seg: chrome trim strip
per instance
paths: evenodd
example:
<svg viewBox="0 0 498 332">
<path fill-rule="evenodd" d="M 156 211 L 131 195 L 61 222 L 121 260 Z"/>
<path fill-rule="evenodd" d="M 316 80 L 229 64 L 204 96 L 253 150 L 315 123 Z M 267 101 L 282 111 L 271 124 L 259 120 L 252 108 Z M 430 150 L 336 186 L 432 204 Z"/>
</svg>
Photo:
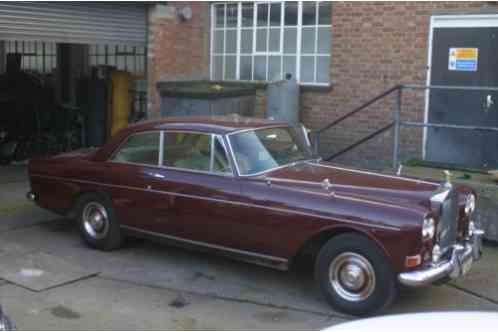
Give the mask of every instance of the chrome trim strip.
<svg viewBox="0 0 498 332">
<path fill-rule="evenodd" d="M 399 176 L 395 176 L 378 173 L 367 171 L 352 169 L 335 166 L 327 165 L 325 165 L 318 163 L 307 162 L 310 164 L 316 166 L 334 169 L 347 171 L 351 172 L 378 176 L 382 177 L 387 178 L 402 180 L 411 181 L 411 182 L 428 184 L 433 185 L 439 185 L 439 183 L 435 182 L 430 182 L 422 180 L 418 180 Z"/>
<path fill-rule="evenodd" d="M 157 166 L 161 167 L 163 166 L 164 148 L 164 131 L 160 131 L 159 149 L 159 165 Z"/>
<path fill-rule="evenodd" d="M 210 141 L 210 163 L 209 168 L 210 172 L 213 172 L 214 164 L 214 148 L 215 144 L 214 139 L 215 135 L 213 134 L 211 134 Z"/>
<path fill-rule="evenodd" d="M 235 176 L 236 175 L 235 172 L 234 162 L 231 158 L 230 154 L 228 150 L 225 142 L 223 138 L 223 135 L 217 134 L 215 134 L 216 139 L 219 141 L 222 146 L 228 161 L 230 165 L 230 174 L 231 176 Z M 229 174 L 227 173 L 221 173 L 224 174 Z"/>
<path fill-rule="evenodd" d="M 143 191 L 188 198 L 205 200 L 210 201 L 253 208 L 258 208 L 265 209 L 282 213 L 306 216 L 309 217 L 325 219 L 338 222 L 362 226 L 369 228 L 374 228 L 397 231 L 401 231 L 401 228 L 393 226 L 381 225 L 376 225 L 361 222 L 342 219 L 334 217 L 330 217 L 312 213 L 301 212 L 283 208 L 277 208 L 247 203 L 226 200 L 214 198 L 178 193 L 133 187 L 120 185 L 108 184 L 84 180 L 73 179 L 42 175 L 38 174 L 31 174 L 32 177 L 36 177 L 64 181 L 88 184 L 126 189 Z"/>
<path fill-rule="evenodd" d="M 167 239 L 186 243 L 198 246 L 220 250 L 248 256 L 251 256 L 264 259 L 286 263 L 288 262 L 288 259 L 283 258 L 269 255 L 261 254 L 243 250 L 231 248 L 219 245 L 212 244 L 204 242 L 182 238 L 178 237 L 155 232 L 149 231 L 134 227 L 125 225 L 121 225 L 120 227 L 126 229 L 150 235 Z"/>
<path fill-rule="evenodd" d="M 290 126 L 283 124 L 269 124 L 271 125 L 263 126 L 257 126 L 249 128 L 238 129 L 230 132 L 226 134 L 226 136 L 230 136 L 230 135 L 242 133 L 248 131 L 253 131 L 263 129 L 282 128 L 287 128 Z"/>
<path fill-rule="evenodd" d="M 234 166 L 235 164 L 235 168 L 237 175 L 237 176 L 241 177 L 242 176 L 240 172 L 239 166 L 235 158 L 234 150 L 233 150 L 230 139 L 229 139 L 228 135 L 225 135 L 225 138 L 228 144 L 228 146 L 230 151 L 231 161 L 232 159 Z"/>
<path fill-rule="evenodd" d="M 322 182 L 307 181 L 301 180 L 289 179 L 283 178 L 265 177 L 264 180 L 278 183 L 278 182 L 285 183 L 294 183 L 299 184 L 310 185 L 315 186 L 322 187 Z"/>
</svg>

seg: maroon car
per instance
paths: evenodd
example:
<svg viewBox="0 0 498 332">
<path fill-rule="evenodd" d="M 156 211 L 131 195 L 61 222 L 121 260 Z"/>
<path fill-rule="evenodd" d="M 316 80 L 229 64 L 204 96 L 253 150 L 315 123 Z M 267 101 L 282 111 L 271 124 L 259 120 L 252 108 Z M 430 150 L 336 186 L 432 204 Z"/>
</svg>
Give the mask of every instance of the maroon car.
<svg viewBox="0 0 498 332">
<path fill-rule="evenodd" d="M 418 286 L 450 280 L 466 273 L 474 260 L 480 259 L 482 231 L 474 224 L 475 195 L 469 188 L 453 186 L 449 181 L 443 184 L 340 167 L 320 161 L 312 156 L 307 138 L 302 128 L 267 120 L 236 117 L 174 118 L 137 124 L 124 129 L 102 148 L 81 150 L 49 158 L 32 160 L 29 165 L 31 189 L 27 196 L 40 206 L 77 219 L 84 239 L 91 247 L 107 250 L 118 248 L 126 235 L 149 237 L 283 270 L 289 269 L 299 256 L 314 261 L 317 284 L 333 308 L 352 314 L 366 314 L 384 307 L 395 297 L 397 285 Z"/>
</svg>

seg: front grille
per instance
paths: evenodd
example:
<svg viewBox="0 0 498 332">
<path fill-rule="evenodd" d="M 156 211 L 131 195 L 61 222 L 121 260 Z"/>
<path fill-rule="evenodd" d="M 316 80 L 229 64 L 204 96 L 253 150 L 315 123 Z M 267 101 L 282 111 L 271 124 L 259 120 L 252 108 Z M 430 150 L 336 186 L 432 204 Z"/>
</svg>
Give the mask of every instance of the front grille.
<svg viewBox="0 0 498 332">
<path fill-rule="evenodd" d="M 439 244 L 443 252 L 444 252 L 456 243 L 458 227 L 458 198 L 455 191 L 451 191 L 444 202 L 442 204 L 440 220 L 438 228 Z"/>
</svg>

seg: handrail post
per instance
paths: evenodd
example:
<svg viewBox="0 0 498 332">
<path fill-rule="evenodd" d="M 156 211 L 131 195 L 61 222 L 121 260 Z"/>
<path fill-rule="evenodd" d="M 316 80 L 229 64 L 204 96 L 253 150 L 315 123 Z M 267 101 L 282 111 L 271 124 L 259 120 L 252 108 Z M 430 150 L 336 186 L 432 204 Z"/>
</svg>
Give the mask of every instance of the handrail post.
<svg viewBox="0 0 498 332">
<path fill-rule="evenodd" d="M 395 173 L 397 169 L 399 162 L 400 128 L 400 122 L 402 103 L 402 92 L 403 86 L 399 86 L 398 89 L 396 104 L 396 108 L 394 114 L 394 127 L 393 132 L 394 130 L 393 137 L 394 142 L 393 151 L 393 169 Z"/>
<path fill-rule="evenodd" d="M 319 151 L 320 135 L 320 131 L 316 130 L 314 133 L 313 137 L 314 141 L 314 146 L 313 146 L 315 154 L 315 156 L 317 156 L 319 155 Z"/>
</svg>

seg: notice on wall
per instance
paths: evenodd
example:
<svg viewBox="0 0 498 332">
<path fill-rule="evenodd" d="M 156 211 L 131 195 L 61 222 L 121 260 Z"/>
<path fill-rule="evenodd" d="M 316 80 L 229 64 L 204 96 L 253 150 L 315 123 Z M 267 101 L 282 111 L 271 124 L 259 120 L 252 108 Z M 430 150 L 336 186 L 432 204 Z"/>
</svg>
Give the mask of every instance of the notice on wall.
<svg viewBox="0 0 498 332">
<path fill-rule="evenodd" d="M 478 48 L 449 48 L 449 58 L 448 69 L 451 71 L 477 71 L 478 61 Z"/>
</svg>

